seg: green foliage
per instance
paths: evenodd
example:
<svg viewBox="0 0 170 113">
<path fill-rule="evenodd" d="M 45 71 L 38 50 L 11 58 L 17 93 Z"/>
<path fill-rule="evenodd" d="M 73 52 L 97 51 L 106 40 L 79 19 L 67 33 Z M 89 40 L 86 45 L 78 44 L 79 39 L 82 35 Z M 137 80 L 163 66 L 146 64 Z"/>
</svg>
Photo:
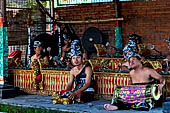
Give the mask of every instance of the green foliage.
<svg viewBox="0 0 170 113">
<path fill-rule="evenodd" d="M 34 10 L 38 9 L 38 5 L 36 1 L 34 0 L 29 0 L 26 5 L 27 8 L 30 8 Z M 46 7 L 47 3 L 44 1 L 40 3 L 45 7 Z"/>
<path fill-rule="evenodd" d="M 8 106 L 6 106 L 0 105 L 0 111 L 7 112 L 8 112 Z"/>
<path fill-rule="evenodd" d="M 37 4 L 36 1 L 32 0 L 28 1 L 26 5 L 28 9 L 29 8 L 33 9 L 37 8 Z"/>
<path fill-rule="evenodd" d="M 20 8 L 29 8 L 35 10 L 39 9 L 38 8 L 38 5 L 36 1 L 37 0 L 28 0 L 25 2 L 24 2 L 21 0 L 20 1 L 18 0 L 14 1 L 7 1 L 6 4 L 7 7 Z M 47 4 L 47 2 L 46 1 L 42 1 L 41 3 L 45 8 Z"/>
<path fill-rule="evenodd" d="M 0 112 L 15 113 L 70 113 L 72 112 L 67 112 L 55 110 L 51 110 L 47 109 L 43 108 L 45 109 L 39 108 L 32 108 L 28 107 L 16 106 L 8 105 L 0 104 Z"/>
</svg>

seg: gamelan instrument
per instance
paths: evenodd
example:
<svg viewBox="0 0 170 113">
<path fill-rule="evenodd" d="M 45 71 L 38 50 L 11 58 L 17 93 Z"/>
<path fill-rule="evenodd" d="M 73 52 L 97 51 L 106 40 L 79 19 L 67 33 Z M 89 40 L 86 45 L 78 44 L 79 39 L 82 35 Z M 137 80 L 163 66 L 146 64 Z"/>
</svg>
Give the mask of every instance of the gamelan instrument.
<svg viewBox="0 0 170 113">
<path fill-rule="evenodd" d="M 158 89 L 158 85 L 156 84 L 148 84 L 146 85 L 135 85 L 121 86 L 117 86 L 114 92 L 114 101 L 116 102 L 120 101 L 124 103 L 139 103 L 148 101 L 153 100 L 151 101 L 156 100 L 154 101 L 159 100 L 160 96 L 161 96 Z"/>
</svg>

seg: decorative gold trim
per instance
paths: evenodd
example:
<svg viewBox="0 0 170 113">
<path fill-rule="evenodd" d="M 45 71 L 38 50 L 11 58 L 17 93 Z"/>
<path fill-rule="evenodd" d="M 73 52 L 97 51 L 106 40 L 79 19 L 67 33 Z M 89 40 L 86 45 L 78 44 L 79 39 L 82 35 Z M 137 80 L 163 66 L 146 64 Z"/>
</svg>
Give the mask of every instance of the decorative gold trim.
<svg viewBox="0 0 170 113">
<path fill-rule="evenodd" d="M 55 91 L 60 91 L 64 89 L 65 89 L 67 82 L 68 84 L 69 78 L 69 71 L 65 71 L 47 70 L 41 70 L 44 81 L 44 88 L 39 90 L 35 90 L 32 86 L 33 76 L 33 70 L 15 69 L 9 69 L 9 79 L 12 79 L 14 83 L 14 87 L 18 87 L 25 92 L 29 93 L 29 94 L 48 95 L 53 95 L 51 94 Z M 117 85 L 128 85 L 130 78 L 130 77 L 129 73 L 118 73 L 98 72 L 94 72 L 94 77 L 97 83 L 97 92 L 96 94 L 98 98 L 109 98 L 112 93 Z M 163 90 L 164 92 L 164 97 L 169 96 L 170 96 L 170 86 L 169 88 L 170 80 L 170 75 L 164 75 L 163 77 L 165 78 L 166 82 L 166 83 Z"/>
</svg>

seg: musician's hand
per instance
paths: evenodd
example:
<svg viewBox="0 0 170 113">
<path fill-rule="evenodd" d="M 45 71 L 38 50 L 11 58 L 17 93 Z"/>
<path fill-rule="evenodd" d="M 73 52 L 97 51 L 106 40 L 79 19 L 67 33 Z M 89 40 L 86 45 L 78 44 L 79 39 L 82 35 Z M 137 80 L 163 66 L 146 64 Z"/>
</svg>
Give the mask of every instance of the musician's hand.
<svg viewBox="0 0 170 113">
<path fill-rule="evenodd" d="M 162 95 L 162 90 L 164 85 L 163 84 L 159 84 L 158 86 L 159 94 Z"/>
<path fill-rule="evenodd" d="M 74 100 L 75 99 L 77 94 L 74 92 L 72 92 L 68 94 L 68 98 L 72 100 Z"/>
<path fill-rule="evenodd" d="M 63 61 L 64 59 L 64 57 L 61 57 L 60 60 Z"/>
<path fill-rule="evenodd" d="M 72 48 L 66 48 L 66 51 L 68 51 Z"/>
<path fill-rule="evenodd" d="M 49 60 L 52 60 L 53 57 L 51 56 L 49 56 Z"/>
</svg>

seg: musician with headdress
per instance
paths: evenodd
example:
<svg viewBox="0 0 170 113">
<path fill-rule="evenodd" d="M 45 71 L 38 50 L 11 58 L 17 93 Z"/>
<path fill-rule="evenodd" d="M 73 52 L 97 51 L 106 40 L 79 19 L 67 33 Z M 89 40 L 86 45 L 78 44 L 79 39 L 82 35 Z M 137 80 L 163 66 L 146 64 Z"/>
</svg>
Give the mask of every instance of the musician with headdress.
<svg viewBox="0 0 170 113">
<path fill-rule="evenodd" d="M 43 43 L 39 41 L 34 41 L 34 44 L 33 45 L 35 54 L 31 57 L 31 61 L 33 61 L 35 59 L 41 59 L 48 60 L 48 57 L 44 55 L 46 54 L 43 53 Z"/>
<path fill-rule="evenodd" d="M 141 61 L 141 57 L 139 54 L 132 52 L 127 56 L 129 64 L 129 65 L 131 69 L 130 74 L 131 82 L 129 86 L 121 86 L 116 88 L 114 94 L 113 101 L 112 99 L 112 104 L 105 104 L 104 107 L 107 110 L 127 109 L 131 108 L 138 109 L 138 108 L 143 109 L 150 109 L 153 107 L 154 107 L 155 100 L 158 100 L 159 98 L 158 96 L 162 94 L 162 88 L 165 84 L 165 82 L 164 78 L 160 75 L 153 69 L 151 69 L 147 67 L 143 67 Z M 153 88 L 157 89 L 155 95 L 157 95 L 154 99 L 151 89 L 154 89 Z M 158 85 L 157 83 L 155 87 L 154 84 L 157 82 L 155 81 L 158 81 Z"/>
<path fill-rule="evenodd" d="M 128 57 L 127 56 L 132 53 L 137 53 L 137 47 L 136 49 L 137 45 L 136 47 L 136 42 L 132 40 L 129 40 L 128 44 L 124 47 L 123 52 L 124 56 L 123 61 L 126 61 L 121 65 L 120 69 L 123 70 L 130 70 L 129 62 L 128 61 Z"/>
<path fill-rule="evenodd" d="M 130 70 L 130 68 L 127 56 L 129 55 L 127 54 L 136 53 L 137 53 L 141 55 L 142 59 L 142 61 L 146 58 L 144 57 L 150 54 L 150 52 L 143 43 L 142 45 L 141 42 L 141 38 L 140 36 L 136 34 L 131 34 L 133 35 L 129 35 L 129 40 L 128 44 L 124 47 L 123 52 L 124 56 L 123 60 L 124 62 L 120 67 L 121 70 Z M 145 64 L 145 66 L 150 67 L 151 67 L 151 64 L 147 64 L 149 63 Z"/>
<path fill-rule="evenodd" d="M 33 82 L 33 87 L 36 89 L 42 89 L 42 84 L 39 83 L 42 82 L 42 78 L 41 69 L 43 67 L 47 67 L 49 65 L 48 58 L 48 57 L 44 55 L 43 50 L 43 46 L 42 42 L 38 41 L 34 41 L 34 45 L 33 45 L 35 53 L 31 58 L 31 69 L 32 67 L 34 77 Z"/>
<path fill-rule="evenodd" d="M 94 90 L 93 85 L 94 87 L 94 81 L 92 68 L 88 65 L 85 65 L 83 62 L 83 58 L 81 49 L 79 45 L 79 41 L 77 40 L 73 40 L 71 44 L 71 49 L 69 55 L 71 59 L 71 64 L 72 62 L 73 67 L 70 72 L 70 79 L 66 87 L 66 92 L 62 92 L 61 97 L 64 98 L 70 98 L 68 99 L 76 101 L 81 102 L 85 102 L 93 100 L 94 94 Z M 76 88 L 72 89 L 74 83 L 75 83 L 75 87 Z"/>
<path fill-rule="evenodd" d="M 63 38 L 64 40 L 63 41 L 64 45 L 62 47 L 62 51 L 60 60 L 62 61 L 66 59 L 68 59 L 68 53 L 70 52 L 71 46 L 71 40 L 69 35 L 67 34 L 63 34 Z"/>
</svg>

